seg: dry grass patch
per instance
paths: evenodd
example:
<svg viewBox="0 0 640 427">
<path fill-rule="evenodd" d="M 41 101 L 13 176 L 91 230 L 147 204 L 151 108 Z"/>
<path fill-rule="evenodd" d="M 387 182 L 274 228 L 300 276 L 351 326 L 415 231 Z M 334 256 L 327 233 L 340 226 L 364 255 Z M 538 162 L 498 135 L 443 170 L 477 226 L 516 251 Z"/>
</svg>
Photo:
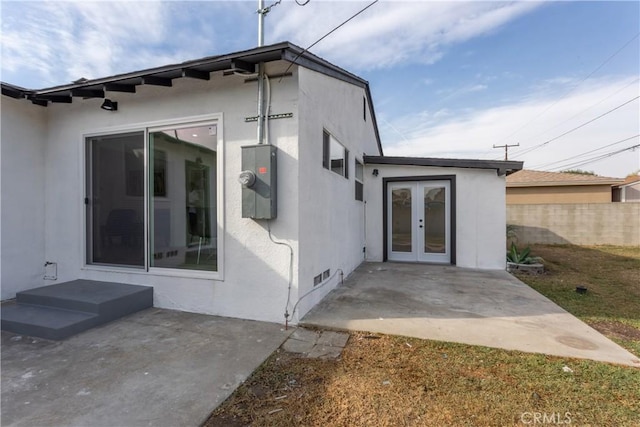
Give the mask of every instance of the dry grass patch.
<svg viewBox="0 0 640 427">
<path fill-rule="evenodd" d="M 586 247 L 566 245 L 532 245 L 532 253 L 545 259 L 546 274 L 537 276 L 518 275 L 518 278 L 552 300 L 565 309 L 640 357 L 640 247 L 624 247 L 608 246 Z M 574 288 L 579 285 L 588 287 L 588 293 L 581 295 L 576 293 Z"/>
<path fill-rule="evenodd" d="M 341 359 L 336 361 L 303 358 L 283 351 L 275 352 L 253 376 L 213 413 L 206 426 L 412 426 L 450 425 L 464 426 L 524 425 L 530 414 L 541 413 L 560 418 L 570 417 L 574 425 L 620 426 L 638 425 L 640 409 L 640 370 L 615 366 L 589 361 L 568 359 L 481 347 L 387 336 L 370 339 L 366 334 L 353 333 Z M 564 372 L 565 365 L 574 372 Z"/>
<path fill-rule="evenodd" d="M 612 426 L 640 426 L 640 369 L 612 365 L 593 361 L 570 359 L 474 346 L 353 332 L 340 360 L 306 359 L 279 349 L 206 421 L 205 426 L 484 426 L 534 425 L 535 415 L 547 425 Z M 533 254 L 544 257 L 549 273 L 539 276 L 519 276 L 522 280 L 638 355 L 640 350 L 640 248 L 586 248 L 570 246 L 533 246 Z M 575 287 L 582 284 L 590 290 L 584 295 L 576 294 Z"/>
</svg>

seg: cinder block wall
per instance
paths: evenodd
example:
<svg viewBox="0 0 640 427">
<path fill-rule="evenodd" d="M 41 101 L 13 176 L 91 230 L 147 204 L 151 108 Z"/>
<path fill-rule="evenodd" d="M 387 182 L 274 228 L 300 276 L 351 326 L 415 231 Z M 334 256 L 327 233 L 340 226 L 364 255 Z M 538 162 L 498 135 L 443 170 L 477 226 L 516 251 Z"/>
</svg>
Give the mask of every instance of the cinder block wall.
<svg viewBox="0 0 640 427">
<path fill-rule="evenodd" d="M 547 204 L 507 205 L 507 223 L 517 226 L 518 243 L 523 244 L 535 243 L 552 244 L 605 245 L 640 246 L 640 203 L 610 203 L 608 204 Z"/>
</svg>

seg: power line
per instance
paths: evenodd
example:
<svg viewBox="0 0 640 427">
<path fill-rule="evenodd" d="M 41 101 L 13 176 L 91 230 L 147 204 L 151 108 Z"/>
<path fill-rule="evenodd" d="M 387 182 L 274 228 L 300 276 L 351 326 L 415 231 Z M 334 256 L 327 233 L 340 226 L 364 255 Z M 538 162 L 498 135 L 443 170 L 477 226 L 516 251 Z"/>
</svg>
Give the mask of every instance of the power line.
<svg viewBox="0 0 640 427">
<path fill-rule="evenodd" d="M 559 98 L 548 107 L 529 121 L 504 138 L 499 142 L 501 142 L 510 138 L 524 128 L 539 118 L 565 98 L 570 94 L 585 81 L 591 77 L 616 56 L 640 35 L 640 32 L 638 32 L 629 40 L 621 47 L 604 61 L 595 69 Z"/>
<path fill-rule="evenodd" d="M 297 55 L 294 59 L 289 65 L 283 74 L 286 75 L 290 69 L 302 55 L 314 46 L 337 30 L 365 11 L 372 6 L 380 0 L 375 0 L 340 24 L 331 30 L 313 43 Z"/>
<path fill-rule="evenodd" d="M 600 104 L 606 100 L 614 96 L 633 84 L 639 82 L 640 78 L 635 78 L 634 80 L 624 85 L 624 86 L 583 110 L 582 110 L 574 115 L 546 130 L 539 133 L 531 138 L 535 138 L 544 134 L 577 117 L 583 113 Z M 514 154 L 518 154 L 517 150 Z"/>
<path fill-rule="evenodd" d="M 620 140 L 583 153 L 573 156 L 554 162 L 531 166 L 531 168 L 536 169 L 543 169 L 556 164 L 561 163 L 578 158 L 583 157 L 588 154 L 625 142 L 631 140 L 640 136 L 640 133 L 631 137 Z"/>
<path fill-rule="evenodd" d="M 626 151 L 633 150 L 640 147 L 640 144 L 636 144 L 636 145 L 628 147 L 615 151 L 599 155 L 589 159 L 584 160 L 567 165 L 564 166 L 551 168 L 550 170 L 554 170 L 574 168 L 595 162 L 621 153 Z"/>
<path fill-rule="evenodd" d="M 609 114 L 630 103 L 640 98 L 640 95 L 633 98 L 598 116 L 592 119 L 557 136 L 546 141 L 516 154 L 517 156 L 521 156 L 544 146 L 554 141 L 587 125 Z"/>
</svg>

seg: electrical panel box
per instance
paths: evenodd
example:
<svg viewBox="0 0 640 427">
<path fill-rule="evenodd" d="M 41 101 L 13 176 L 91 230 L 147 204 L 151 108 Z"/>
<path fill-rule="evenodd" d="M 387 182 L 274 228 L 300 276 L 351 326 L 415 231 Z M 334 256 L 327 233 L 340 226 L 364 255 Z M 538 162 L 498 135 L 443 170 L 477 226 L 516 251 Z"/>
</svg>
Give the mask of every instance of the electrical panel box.
<svg viewBox="0 0 640 427">
<path fill-rule="evenodd" d="M 277 218 L 277 147 L 269 144 L 261 144 L 241 147 L 242 153 L 242 172 L 240 173 L 239 180 L 242 185 L 242 217 L 256 219 L 272 219 Z"/>
</svg>

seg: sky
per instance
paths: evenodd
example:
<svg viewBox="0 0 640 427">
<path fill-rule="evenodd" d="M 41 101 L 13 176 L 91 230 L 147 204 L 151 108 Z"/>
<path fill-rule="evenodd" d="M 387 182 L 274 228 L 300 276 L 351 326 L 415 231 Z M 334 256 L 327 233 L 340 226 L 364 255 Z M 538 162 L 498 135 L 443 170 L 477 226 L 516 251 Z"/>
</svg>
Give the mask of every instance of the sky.
<svg viewBox="0 0 640 427">
<path fill-rule="evenodd" d="M 313 47 L 311 52 L 369 81 L 385 155 L 459 158 L 504 159 L 504 149 L 493 146 L 520 144 L 508 150 L 509 160 L 523 160 L 527 169 L 558 171 L 577 168 L 604 176 L 621 177 L 640 171 L 640 146 L 640 118 L 640 1 L 485 2 L 380 0 Z M 91 79 L 257 47 L 257 1 L 140 1 L 108 2 L 0 1 L 1 47 L 1 81 L 35 90 L 65 83 L 84 77 Z M 368 1 L 329 1 L 284 0 L 272 7 L 265 20 L 265 44 L 289 41 L 306 48 L 372 2 Z M 277 2 L 265 0 L 266 7 Z"/>
</svg>

